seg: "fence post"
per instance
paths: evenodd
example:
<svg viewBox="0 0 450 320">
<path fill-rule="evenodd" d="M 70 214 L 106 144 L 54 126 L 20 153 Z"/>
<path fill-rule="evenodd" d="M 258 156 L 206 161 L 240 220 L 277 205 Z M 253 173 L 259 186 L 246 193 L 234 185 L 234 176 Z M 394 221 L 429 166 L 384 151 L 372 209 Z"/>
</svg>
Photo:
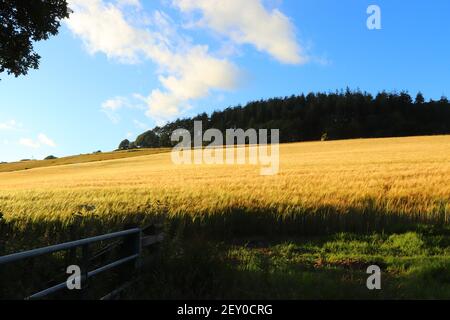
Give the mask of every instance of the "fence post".
<svg viewBox="0 0 450 320">
<path fill-rule="evenodd" d="M 77 248 L 75 247 L 70 249 L 66 252 L 65 259 L 65 263 L 67 266 L 77 262 Z M 69 240 L 67 241 L 72 241 L 76 239 L 76 232 L 78 228 L 77 228 L 79 224 L 79 219 L 76 215 L 73 221 L 69 226 Z"/>
<path fill-rule="evenodd" d="M 82 246 L 82 250 L 81 271 L 81 287 L 80 298 L 82 299 L 86 299 L 87 297 L 88 289 L 89 283 L 88 285 L 89 259 L 89 244 L 86 244 Z"/>
<path fill-rule="evenodd" d="M 124 238 L 124 240 L 120 249 L 120 253 L 121 257 L 125 257 L 130 256 L 136 254 L 140 255 L 141 251 L 141 235 L 142 231 L 135 233 L 131 234 Z M 138 270 L 140 264 L 139 257 L 135 260 L 130 262 L 123 265 L 119 270 L 119 279 L 121 283 L 128 281 L 134 273 Z"/>
</svg>

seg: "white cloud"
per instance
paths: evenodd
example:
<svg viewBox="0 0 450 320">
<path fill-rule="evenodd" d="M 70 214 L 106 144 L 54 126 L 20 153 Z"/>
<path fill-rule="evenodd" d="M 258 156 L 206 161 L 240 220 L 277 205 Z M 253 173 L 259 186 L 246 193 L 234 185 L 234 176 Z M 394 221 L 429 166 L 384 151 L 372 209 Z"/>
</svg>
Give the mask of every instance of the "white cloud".
<svg viewBox="0 0 450 320">
<path fill-rule="evenodd" d="M 29 138 L 21 138 L 18 143 L 26 147 L 37 149 L 43 146 L 53 147 L 57 147 L 54 141 L 46 136 L 45 134 L 41 133 L 40 133 L 37 138 L 38 139 L 34 140 Z"/>
<path fill-rule="evenodd" d="M 38 141 L 43 145 L 51 147 L 56 147 L 56 145 L 54 141 L 46 136 L 45 134 L 41 133 L 38 136 Z"/>
<path fill-rule="evenodd" d="M 67 21 L 68 26 L 72 31 L 76 35 L 82 39 L 87 50 L 92 54 L 103 52 L 110 58 L 116 58 L 122 62 L 133 63 L 138 62 L 138 49 L 151 40 L 150 35 L 143 31 L 138 30 L 134 28 L 126 21 L 120 8 L 110 3 L 105 3 L 101 0 L 69 0 L 70 8 L 74 11 L 71 16 Z"/>
<path fill-rule="evenodd" d="M 40 146 L 39 142 L 37 142 L 29 138 L 21 138 L 18 143 L 24 146 L 32 148 L 36 148 L 36 149 L 40 147 Z"/>
<path fill-rule="evenodd" d="M 126 98 L 122 97 L 119 96 L 112 99 L 110 99 L 106 101 L 102 104 L 102 109 L 105 110 L 116 111 L 123 107 L 127 102 L 126 103 Z"/>
<path fill-rule="evenodd" d="M 159 68 L 159 78 L 162 88 L 153 90 L 148 96 L 136 95 L 147 104 L 147 115 L 159 122 L 167 121 L 181 114 L 189 108 L 191 100 L 197 99 L 207 96 L 211 90 L 228 90 L 234 88 L 238 74 L 237 68 L 228 60 L 216 58 L 210 54 L 207 46 L 194 45 L 177 33 L 173 23 L 166 15 L 157 10 L 151 18 L 151 30 L 148 24 L 134 24 L 127 19 L 128 11 L 117 3 L 106 2 L 101 0 L 69 0 L 70 5 L 74 12 L 67 22 L 68 26 L 76 36 L 82 39 L 88 51 L 92 54 L 101 52 L 114 59 L 127 63 L 136 63 L 143 59 L 148 59 L 156 63 Z M 112 114 L 115 104 L 110 101 L 106 108 Z M 118 121 L 117 115 L 113 115 L 114 121 Z M 132 21 L 146 20 L 143 18 Z"/>
<path fill-rule="evenodd" d="M 101 107 L 101 111 L 104 112 L 111 121 L 116 124 L 120 122 L 121 118 L 119 114 L 120 110 L 125 108 L 132 109 L 139 109 L 144 110 L 147 108 L 133 100 L 141 99 L 134 96 L 133 95 L 132 100 L 126 97 L 118 96 L 107 100 L 102 103 Z"/>
<path fill-rule="evenodd" d="M 157 89 L 153 90 L 150 95 L 142 99 L 149 107 L 147 115 L 156 120 L 159 124 L 167 120 L 174 118 L 190 108 L 190 101 L 206 97 L 212 89 L 227 90 L 231 90 L 235 87 L 238 70 L 233 64 L 224 59 L 223 60 L 215 58 L 209 55 L 207 46 L 194 46 L 186 52 L 182 54 L 173 54 L 170 68 L 174 71 L 173 73 L 166 76 L 162 75 L 158 78 L 165 91 Z"/>
<path fill-rule="evenodd" d="M 157 71 L 160 87 L 145 95 L 136 94 L 131 98 L 145 103 L 148 116 L 160 124 L 178 117 L 190 109 L 193 101 L 206 97 L 212 92 L 233 90 L 236 86 L 239 75 L 239 69 L 226 58 L 220 58 L 210 53 L 209 46 L 196 44 L 179 32 L 176 22 L 163 12 L 155 11 L 151 14 L 145 12 L 139 0 L 69 0 L 69 5 L 75 11 L 66 22 L 73 34 L 82 40 L 87 51 L 92 54 L 103 53 L 109 58 L 124 63 L 137 63 L 147 60 L 154 62 L 158 67 Z M 197 24 L 211 29 L 227 38 L 228 46 L 223 51 L 232 53 L 236 51 L 235 45 L 250 44 L 272 56 L 283 63 L 296 64 L 305 62 L 307 58 L 296 39 L 293 23 L 277 9 L 268 9 L 258 0 L 170 0 L 182 13 L 200 12 L 202 17 Z M 132 104 L 124 98 L 116 97 L 102 103 L 102 110 L 115 123 L 120 121 L 119 110 Z"/>
<path fill-rule="evenodd" d="M 21 129 L 22 129 L 23 125 L 15 120 L 9 120 L 9 121 L 2 123 L 0 123 L 0 130 L 17 131 Z"/>
<path fill-rule="evenodd" d="M 293 24 L 289 18 L 276 8 L 270 11 L 265 8 L 261 0 L 183 0 L 173 0 L 173 5 L 182 12 L 187 13 L 199 11 L 202 16 L 200 20 L 194 23 L 195 25 L 209 28 L 239 44 L 250 44 L 255 46 L 258 50 L 267 52 L 279 61 L 289 64 L 296 64 L 305 63 L 308 59 L 302 48 L 297 42 Z"/>
<path fill-rule="evenodd" d="M 114 98 L 106 100 L 106 101 L 102 103 L 101 109 L 113 123 L 117 124 L 120 120 L 120 116 L 117 114 L 118 110 L 122 108 L 128 104 L 127 99 L 119 96 Z"/>
<path fill-rule="evenodd" d="M 129 6 L 137 8 L 142 8 L 142 6 L 140 2 L 140 0 L 117 0 L 118 7 L 119 6 L 123 6 L 121 7 L 128 6 Z"/>
</svg>

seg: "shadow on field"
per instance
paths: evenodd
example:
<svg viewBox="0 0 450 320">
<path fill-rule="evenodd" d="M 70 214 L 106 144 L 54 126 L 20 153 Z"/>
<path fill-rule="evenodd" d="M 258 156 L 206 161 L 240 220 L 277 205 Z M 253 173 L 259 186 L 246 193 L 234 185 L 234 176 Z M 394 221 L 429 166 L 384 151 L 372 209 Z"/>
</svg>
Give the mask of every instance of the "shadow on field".
<svg viewBox="0 0 450 320">
<path fill-rule="evenodd" d="M 236 237 L 255 236 L 273 237 L 286 236 L 322 236 L 342 232 L 347 232 L 361 234 L 368 234 L 374 232 L 404 232 L 416 230 L 419 224 L 430 225 L 443 228 L 449 224 L 449 217 L 445 206 L 440 205 L 434 214 L 410 214 L 403 212 L 397 212 L 387 211 L 385 207 L 376 206 L 374 199 L 368 199 L 361 207 L 349 207 L 339 210 L 331 206 L 323 206 L 312 209 L 311 208 L 295 207 L 287 209 L 251 209 L 243 207 L 233 207 L 217 212 L 193 214 L 185 214 L 165 212 L 153 212 L 154 208 L 144 209 L 138 213 L 111 213 L 106 216 L 93 210 L 82 210 L 64 219 L 32 218 L 27 219 L 23 218 L 5 220 L 0 210 L 0 255 L 79 239 L 116 231 L 124 230 L 124 226 L 144 226 L 154 223 L 163 223 L 168 233 L 181 232 L 186 236 L 202 235 L 209 240 L 228 240 Z"/>
<path fill-rule="evenodd" d="M 156 266 L 150 272 L 144 272 L 144 276 L 132 291 L 127 292 L 126 299 L 149 299 L 153 300 L 164 299 L 174 300 L 185 299 L 305 299 L 450 299 L 450 256 L 442 257 L 385 257 L 369 257 L 367 261 L 365 257 L 357 255 L 349 259 L 343 255 L 341 260 L 334 260 L 329 255 L 300 257 L 309 250 L 300 243 L 296 246 L 299 251 L 299 259 L 287 257 L 291 244 L 279 248 L 270 245 L 262 248 L 232 247 L 223 243 L 209 243 L 198 236 L 182 243 L 177 242 L 167 244 L 158 256 L 152 258 L 152 265 Z M 369 291 L 366 286 L 367 277 L 366 268 L 375 262 L 383 269 L 382 290 Z"/>
<path fill-rule="evenodd" d="M 355 207 L 338 210 L 331 206 L 322 206 L 315 209 L 293 208 L 286 213 L 281 213 L 276 209 L 257 210 L 235 207 L 227 209 L 226 211 L 195 216 L 179 214 L 166 219 L 168 227 L 172 230 L 183 230 L 186 236 L 203 235 L 208 239 L 221 240 L 228 240 L 236 237 L 257 236 L 273 237 L 294 236 L 323 236 L 343 232 L 362 234 L 369 234 L 375 232 L 397 233 L 417 230 L 417 225 L 432 225 L 436 228 L 444 228 L 449 225 L 449 218 L 444 206 L 440 208 L 432 215 L 423 215 L 419 213 L 414 215 L 401 212 L 387 212 L 382 208 L 376 208 L 373 201 L 368 201 L 363 210 Z"/>
<path fill-rule="evenodd" d="M 125 226 L 143 226 L 153 223 L 163 223 L 167 240 L 155 254 L 144 257 L 151 262 L 136 287 L 126 294 L 125 298 L 170 299 L 346 299 L 450 298 L 449 260 L 450 252 L 450 231 L 445 210 L 437 210 L 435 215 L 411 215 L 399 212 L 388 212 L 371 205 L 370 200 L 363 211 L 357 208 L 347 208 L 344 212 L 326 206 L 313 210 L 291 208 L 288 214 L 280 214 L 277 209 L 258 211 L 235 207 L 222 212 L 195 215 L 145 212 L 133 214 L 114 214 L 106 221 L 94 212 L 76 213 L 65 221 L 57 220 L 14 220 L 6 221 L 0 217 L 0 255 L 79 239 L 116 231 L 123 230 Z M 65 262 L 63 256 L 52 256 L 32 266 L 25 262 L 14 267 L 3 267 L 0 271 L 1 282 L 0 299 L 23 297 L 55 272 L 61 272 L 60 264 Z M 383 291 L 368 291 L 365 284 L 367 278 L 366 267 L 376 262 L 386 270 Z M 285 245 L 273 245 L 288 238 L 296 239 Z M 337 238 L 342 233 L 350 235 Z M 111 279 L 104 279 L 105 284 Z"/>
</svg>

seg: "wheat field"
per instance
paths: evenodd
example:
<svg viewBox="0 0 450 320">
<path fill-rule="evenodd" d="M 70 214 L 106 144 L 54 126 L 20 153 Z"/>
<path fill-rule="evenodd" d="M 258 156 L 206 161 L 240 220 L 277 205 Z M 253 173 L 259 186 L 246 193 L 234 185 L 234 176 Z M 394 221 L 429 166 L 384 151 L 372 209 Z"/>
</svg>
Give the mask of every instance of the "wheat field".
<svg viewBox="0 0 450 320">
<path fill-rule="evenodd" d="M 285 144 L 280 146 L 280 173 L 274 176 L 261 176 L 257 165 L 174 165 L 169 152 L 96 162 L 71 164 L 0 173 L 0 211 L 5 222 L 16 230 L 26 231 L 32 224 L 68 226 L 74 222 L 74 217 L 84 217 L 86 221 L 95 220 L 98 224 L 115 226 L 130 221 L 140 223 L 155 216 L 170 218 L 182 217 L 192 223 L 219 232 L 224 228 L 243 233 L 266 231 L 275 232 L 322 233 L 334 231 L 365 231 L 407 222 L 448 223 L 450 219 L 450 136 L 371 139 Z"/>
</svg>

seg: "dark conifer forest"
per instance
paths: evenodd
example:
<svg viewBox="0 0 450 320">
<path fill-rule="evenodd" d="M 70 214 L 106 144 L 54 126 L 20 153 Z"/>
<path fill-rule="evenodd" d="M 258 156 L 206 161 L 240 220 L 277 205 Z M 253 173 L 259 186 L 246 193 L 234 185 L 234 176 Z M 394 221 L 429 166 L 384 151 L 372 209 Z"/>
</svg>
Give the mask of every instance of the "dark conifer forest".
<svg viewBox="0 0 450 320">
<path fill-rule="evenodd" d="M 203 122 L 203 131 L 213 127 L 220 130 L 224 133 L 226 129 L 239 128 L 246 129 L 250 128 L 259 129 L 280 129 L 280 143 L 306 141 L 329 140 L 360 138 L 371 138 L 450 134 L 450 105 L 447 98 L 443 97 L 439 100 L 426 101 L 420 92 L 413 98 L 406 92 L 381 92 L 374 96 L 365 92 L 348 90 L 331 93 L 312 93 L 250 102 L 244 106 L 230 107 L 222 111 L 216 111 L 209 115 L 204 113 L 191 118 L 179 119 L 148 131 L 137 137 L 136 141 L 128 144 L 121 144 L 121 148 L 150 147 L 170 147 L 176 144 L 170 138 L 173 131 L 180 128 L 188 129 L 192 134 L 194 121 L 199 120 Z"/>
</svg>

